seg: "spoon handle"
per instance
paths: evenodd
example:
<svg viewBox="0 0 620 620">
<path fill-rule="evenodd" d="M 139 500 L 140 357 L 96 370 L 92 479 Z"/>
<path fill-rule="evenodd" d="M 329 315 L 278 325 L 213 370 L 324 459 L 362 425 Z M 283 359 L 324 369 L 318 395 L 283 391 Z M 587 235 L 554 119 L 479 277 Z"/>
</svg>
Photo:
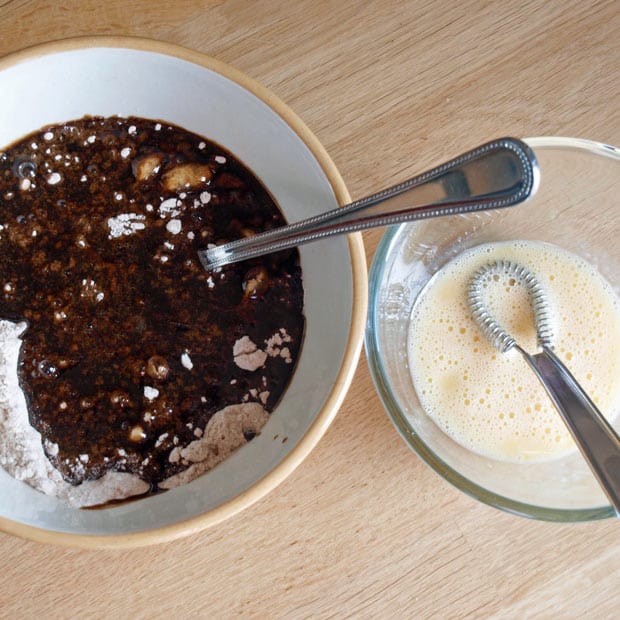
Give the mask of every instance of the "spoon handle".
<svg viewBox="0 0 620 620">
<path fill-rule="evenodd" d="M 563 418 L 580 450 L 609 499 L 618 517 L 620 517 L 620 438 L 565 366 L 549 348 L 544 347 L 541 353 L 531 355 L 518 347 L 521 352 L 538 377 L 551 399 Z"/>
<path fill-rule="evenodd" d="M 202 265 L 208 270 L 334 235 L 444 215 L 452 215 L 511 206 L 523 201 L 536 191 L 539 173 L 535 155 L 528 145 L 518 139 L 506 137 L 484 144 L 416 177 L 345 206 L 299 222 L 198 252 Z"/>
</svg>

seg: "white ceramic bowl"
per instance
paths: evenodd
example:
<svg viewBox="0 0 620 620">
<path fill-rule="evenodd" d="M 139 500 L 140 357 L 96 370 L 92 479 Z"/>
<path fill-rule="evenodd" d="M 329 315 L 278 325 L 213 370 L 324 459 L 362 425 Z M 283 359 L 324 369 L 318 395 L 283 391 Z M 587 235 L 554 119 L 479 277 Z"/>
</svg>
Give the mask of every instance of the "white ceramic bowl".
<svg viewBox="0 0 620 620">
<path fill-rule="evenodd" d="M 132 115 L 168 121 L 215 141 L 231 151 L 259 177 L 277 201 L 290 223 L 351 201 L 335 167 L 315 137 L 294 113 L 263 87 L 232 68 L 206 56 L 185 49 L 148 40 L 109 37 L 66 40 L 32 48 L 0 60 L 0 148 L 45 125 L 92 115 Z M 96 511 L 74 509 L 19 482 L 0 469 L 0 528 L 10 533 L 54 543 L 87 546 L 141 545 L 188 534 L 223 520 L 259 499 L 291 473 L 321 438 L 339 408 L 353 376 L 361 347 L 367 295 L 366 266 L 360 234 L 310 244 L 300 248 L 305 292 L 306 335 L 293 381 L 261 434 L 207 474 L 189 484 L 152 497 Z"/>
</svg>

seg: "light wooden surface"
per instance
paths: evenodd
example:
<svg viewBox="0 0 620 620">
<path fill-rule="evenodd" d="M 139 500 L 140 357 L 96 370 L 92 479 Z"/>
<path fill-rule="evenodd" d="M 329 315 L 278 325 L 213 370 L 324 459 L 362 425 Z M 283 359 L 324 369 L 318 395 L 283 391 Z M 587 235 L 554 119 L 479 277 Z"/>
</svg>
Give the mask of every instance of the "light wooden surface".
<svg viewBox="0 0 620 620">
<path fill-rule="evenodd" d="M 428 469 L 400 440 L 380 405 L 363 358 L 351 389 L 336 421 L 310 457 L 276 490 L 241 514 L 192 538 L 148 548 L 120 551 L 80 551 L 51 547 L 0 534 L 0 618 L 83 617 L 270 618 L 390 617 L 617 618 L 620 599 L 620 529 L 616 521 L 574 525 L 539 523 L 503 514 L 463 496 Z M 89 34 L 138 35 L 169 41 L 213 55 L 261 81 L 300 115 L 328 149 L 355 199 L 394 183 L 488 139 L 502 135 L 569 135 L 620 144 L 620 11 L 618 1 L 479 2 L 274 0 L 253 3 L 242 0 L 161 2 L 141 0 L 76 1 L 0 0 L 0 55 L 52 39 Z M 381 231 L 364 235 L 369 260 Z"/>
</svg>

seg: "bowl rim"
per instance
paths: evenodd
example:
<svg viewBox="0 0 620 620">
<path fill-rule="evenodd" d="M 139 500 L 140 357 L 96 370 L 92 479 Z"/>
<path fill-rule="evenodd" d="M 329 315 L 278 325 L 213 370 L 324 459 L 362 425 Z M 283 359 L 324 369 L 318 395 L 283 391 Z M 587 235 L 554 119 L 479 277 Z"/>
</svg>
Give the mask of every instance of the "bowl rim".
<svg viewBox="0 0 620 620">
<path fill-rule="evenodd" d="M 34 541 L 69 547 L 106 549 L 138 547 L 166 542 L 199 532 L 223 521 L 255 503 L 288 477 L 313 449 L 331 424 L 344 399 L 353 378 L 361 352 L 368 297 L 367 266 L 362 236 L 360 232 L 347 235 L 351 264 L 353 293 L 349 335 L 338 374 L 323 406 L 304 435 L 289 453 L 267 474 L 235 497 L 200 515 L 161 527 L 124 534 L 77 534 L 49 530 L 0 517 L 0 531 Z M 148 38 L 125 36 L 91 35 L 55 40 L 25 48 L 0 58 L 0 71 L 41 56 L 92 48 L 116 48 L 149 52 L 170 56 L 208 69 L 234 82 L 268 105 L 292 129 L 308 148 L 324 173 L 340 206 L 352 201 L 342 178 L 334 163 L 318 139 L 295 112 L 266 87 L 232 66 L 206 54 L 171 43 Z"/>
<path fill-rule="evenodd" d="M 401 230 L 407 227 L 415 226 L 415 222 L 390 227 L 382 237 L 373 258 L 369 273 L 369 297 L 367 321 L 364 340 L 365 351 L 371 376 L 380 399 L 391 421 L 407 445 L 437 474 L 459 490 L 480 502 L 514 515 L 551 522 L 578 522 L 599 520 L 616 516 L 611 506 L 605 506 L 588 509 L 565 509 L 547 508 L 520 502 L 492 492 L 468 479 L 446 463 L 426 445 L 409 423 L 392 395 L 389 379 L 384 369 L 379 352 L 381 348 L 377 338 L 378 304 L 378 293 L 394 242 Z M 620 149 L 611 145 L 587 139 L 555 136 L 542 136 L 522 139 L 535 149 L 570 149 L 586 151 L 598 156 L 606 156 L 620 161 Z"/>
</svg>

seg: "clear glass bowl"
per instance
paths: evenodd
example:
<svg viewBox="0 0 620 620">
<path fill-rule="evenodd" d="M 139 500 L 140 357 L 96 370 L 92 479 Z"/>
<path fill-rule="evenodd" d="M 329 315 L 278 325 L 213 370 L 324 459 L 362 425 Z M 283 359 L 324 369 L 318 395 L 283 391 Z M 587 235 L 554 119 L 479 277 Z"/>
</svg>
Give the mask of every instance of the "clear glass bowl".
<svg viewBox="0 0 620 620">
<path fill-rule="evenodd" d="M 526 239 L 552 243 L 580 256 L 597 267 L 616 292 L 620 293 L 620 221 L 618 214 L 620 196 L 620 149 L 586 140 L 555 137 L 526 139 L 535 152 L 541 169 L 541 181 L 537 194 L 529 201 L 516 207 L 473 215 L 446 217 L 389 228 L 380 243 L 371 266 L 369 310 L 365 339 L 366 351 L 373 380 L 385 407 L 400 434 L 422 459 L 449 482 L 476 499 L 511 513 L 549 521 L 585 521 L 615 516 L 613 510 L 578 451 L 556 460 L 539 463 L 516 464 L 489 459 L 467 450 L 444 433 L 425 412 L 420 403 L 410 376 L 407 355 L 408 326 L 412 308 L 418 295 L 430 278 L 447 262 L 465 249 L 487 242 L 518 239 Z M 620 426 L 619 415 L 614 423 L 617 431 Z"/>
</svg>

